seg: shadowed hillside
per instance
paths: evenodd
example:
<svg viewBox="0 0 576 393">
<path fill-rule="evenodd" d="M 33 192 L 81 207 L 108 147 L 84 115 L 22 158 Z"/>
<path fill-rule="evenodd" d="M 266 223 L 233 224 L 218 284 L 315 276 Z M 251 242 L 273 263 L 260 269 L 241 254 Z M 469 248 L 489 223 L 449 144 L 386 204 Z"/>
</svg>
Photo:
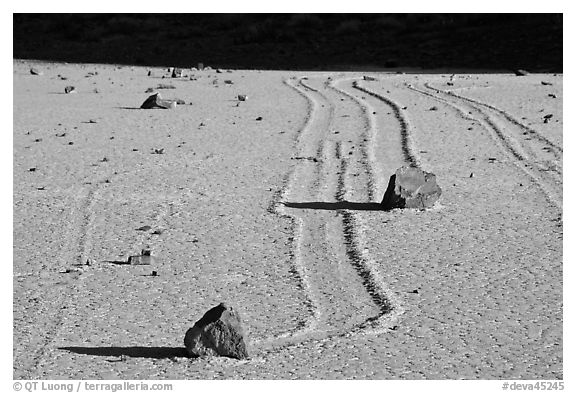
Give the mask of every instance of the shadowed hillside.
<svg viewBox="0 0 576 393">
<path fill-rule="evenodd" d="M 322 69 L 419 67 L 429 69 L 444 68 L 500 70 L 522 68 L 532 71 L 562 72 L 562 14 L 14 14 L 14 58 L 77 62 L 152 65 L 191 67 L 200 62 L 213 67 L 275 69 Z"/>
</svg>

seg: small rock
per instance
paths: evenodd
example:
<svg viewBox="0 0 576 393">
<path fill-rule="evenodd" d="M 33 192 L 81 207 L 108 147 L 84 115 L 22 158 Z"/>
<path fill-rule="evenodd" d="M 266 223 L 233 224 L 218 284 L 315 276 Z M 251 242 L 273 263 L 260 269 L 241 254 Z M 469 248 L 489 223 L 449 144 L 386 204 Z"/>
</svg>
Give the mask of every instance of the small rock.
<svg viewBox="0 0 576 393">
<path fill-rule="evenodd" d="M 397 169 L 396 173 L 390 177 L 389 183 L 381 204 L 382 209 L 387 210 L 398 208 L 418 208 L 422 209 L 432 207 L 441 195 L 442 191 L 440 187 L 436 184 L 436 175 L 423 171 L 417 168 L 404 166 Z"/>
<path fill-rule="evenodd" d="M 558 97 L 554 94 L 550 93 L 549 95 L 548 93 L 548 97 L 555 98 L 556 98 Z"/>
<path fill-rule="evenodd" d="M 241 101 L 246 101 L 248 98 L 248 96 L 246 95 L 238 95 L 238 100 Z"/>
<path fill-rule="evenodd" d="M 153 77 L 152 73 L 151 69 L 150 71 L 149 69 L 147 76 L 151 77 L 152 75 Z"/>
<path fill-rule="evenodd" d="M 31 167 L 33 168 L 29 168 L 30 173 L 31 172 L 35 172 L 37 168 L 35 167 Z"/>
<path fill-rule="evenodd" d="M 514 74 L 517 76 L 524 76 L 529 75 L 529 72 L 525 71 L 527 70 L 520 69 L 518 69 L 514 71 Z"/>
<path fill-rule="evenodd" d="M 203 62 L 202 64 L 201 62 L 197 64 L 199 65 L 197 66 L 198 70 L 202 71 L 204 68 Z"/>
<path fill-rule="evenodd" d="M 139 231 L 147 231 L 151 229 L 151 226 L 147 225 L 145 225 L 136 229 Z"/>
<path fill-rule="evenodd" d="M 368 81 L 376 81 L 376 78 L 369 76 L 365 76 L 367 75 L 363 76 L 363 80 Z"/>
<path fill-rule="evenodd" d="M 437 111 L 438 109 L 438 107 L 436 106 L 434 106 L 428 109 L 431 111 Z"/>
<path fill-rule="evenodd" d="M 541 81 L 541 84 L 545 86 L 548 86 L 553 85 L 551 82 L 543 81 Z"/>
<path fill-rule="evenodd" d="M 216 73 L 223 73 L 223 70 L 221 69 L 216 69 Z"/>
<path fill-rule="evenodd" d="M 155 89 L 151 87 L 150 87 L 146 89 L 145 92 L 146 93 L 150 93 L 154 91 Z"/>
<path fill-rule="evenodd" d="M 97 94 L 99 93 L 99 90 L 96 88 L 92 91 Z"/>
<path fill-rule="evenodd" d="M 35 75 L 43 75 L 43 72 L 38 70 L 35 68 L 31 68 L 30 70 L 30 74 Z"/>
<path fill-rule="evenodd" d="M 211 309 L 186 332 L 184 340 L 184 344 L 189 355 L 194 357 L 203 356 L 223 356 L 240 359 L 245 359 L 249 357 L 245 340 L 245 335 L 239 315 L 233 308 L 222 303 Z"/>
<path fill-rule="evenodd" d="M 155 261 L 155 257 L 151 256 L 151 251 L 146 249 L 145 249 L 141 251 L 141 255 L 130 256 L 128 259 L 128 264 L 135 265 L 150 265 Z"/>
<path fill-rule="evenodd" d="M 162 99 L 159 93 L 155 93 L 147 98 L 140 108 L 143 109 L 152 109 L 156 108 L 167 109 L 171 109 L 175 108 L 177 104 L 175 101 Z"/>
<path fill-rule="evenodd" d="M 64 90 L 66 94 L 75 93 L 76 93 L 76 90 L 74 86 L 66 86 Z"/>
<path fill-rule="evenodd" d="M 224 80 L 224 83 L 227 85 L 232 85 L 233 83 L 233 81 L 231 80 Z"/>
<path fill-rule="evenodd" d="M 548 123 L 549 121 L 553 116 L 552 114 L 548 114 L 543 117 L 544 121 L 544 123 Z"/>
<path fill-rule="evenodd" d="M 178 68 L 174 68 L 172 71 L 171 77 L 174 78 L 179 78 L 183 77 L 183 70 Z"/>
<path fill-rule="evenodd" d="M 255 119 L 257 121 L 261 121 L 263 118 L 260 116 Z"/>
<path fill-rule="evenodd" d="M 474 177 L 474 173 L 470 173 L 469 177 L 472 178 Z"/>
<path fill-rule="evenodd" d="M 159 148 L 161 149 L 153 149 L 152 155 L 153 154 L 164 154 L 164 148 Z"/>
<path fill-rule="evenodd" d="M 158 275 L 157 271 L 152 271 L 151 275 L 153 276 L 157 276 Z"/>
</svg>

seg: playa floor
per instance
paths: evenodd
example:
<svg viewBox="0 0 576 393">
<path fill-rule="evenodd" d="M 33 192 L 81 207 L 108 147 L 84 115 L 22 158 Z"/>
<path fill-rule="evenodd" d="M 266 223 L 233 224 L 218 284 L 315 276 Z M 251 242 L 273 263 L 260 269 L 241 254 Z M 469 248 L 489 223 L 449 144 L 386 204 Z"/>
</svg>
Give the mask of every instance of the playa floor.
<svg viewBox="0 0 576 393">
<path fill-rule="evenodd" d="M 105 65 L 51 64 L 14 61 L 13 123 L 13 362 L 15 379 L 563 379 L 562 216 L 562 98 L 563 76 L 548 74 L 431 74 L 185 70 L 185 77 L 172 79 L 166 69 Z M 223 301 L 239 311 L 249 340 L 250 359 L 186 358 L 183 348 L 184 333 L 208 310 Z M 378 209 L 390 176 L 399 167 L 411 163 L 435 174 L 443 193 L 435 207 L 426 211 Z M 142 103 L 161 83 L 175 88 L 158 90 L 163 98 L 184 100 L 175 109 L 138 109 Z M 129 265 L 121 263 L 148 247 L 155 259 L 152 265 Z M 43 71 L 43 75 L 31 75 L 30 67 Z M 76 92 L 63 93 L 70 84 Z"/>
</svg>

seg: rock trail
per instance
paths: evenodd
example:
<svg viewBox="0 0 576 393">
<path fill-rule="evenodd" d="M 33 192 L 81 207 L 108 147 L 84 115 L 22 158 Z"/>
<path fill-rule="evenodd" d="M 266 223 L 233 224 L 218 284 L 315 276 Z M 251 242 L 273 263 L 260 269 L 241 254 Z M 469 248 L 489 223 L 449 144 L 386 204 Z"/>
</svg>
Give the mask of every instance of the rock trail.
<svg viewBox="0 0 576 393">
<path fill-rule="evenodd" d="M 408 86 L 412 90 L 431 97 L 457 111 L 463 118 L 477 122 L 488 132 L 496 144 L 500 146 L 505 153 L 509 155 L 512 163 L 522 172 L 530 177 L 536 186 L 540 188 L 549 202 L 557 208 L 562 210 L 562 174 L 560 168 L 556 163 L 558 155 L 563 153 L 555 145 L 543 138 L 537 138 L 530 141 L 531 146 L 527 144 L 522 135 L 528 127 L 516 121 L 511 115 L 491 105 L 482 105 L 478 102 L 453 93 L 438 89 L 425 82 L 426 91 L 420 88 Z M 553 157 L 545 157 L 551 153 Z M 529 129 L 535 134 L 535 130 Z"/>
</svg>

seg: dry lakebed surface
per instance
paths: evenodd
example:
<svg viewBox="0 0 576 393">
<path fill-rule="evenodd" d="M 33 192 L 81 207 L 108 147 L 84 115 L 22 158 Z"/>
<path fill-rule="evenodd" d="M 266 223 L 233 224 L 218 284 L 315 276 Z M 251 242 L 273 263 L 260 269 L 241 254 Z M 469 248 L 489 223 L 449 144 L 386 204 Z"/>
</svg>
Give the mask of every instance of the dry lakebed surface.
<svg viewBox="0 0 576 393">
<path fill-rule="evenodd" d="M 13 367 L 14 379 L 563 379 L 562 307 L 562 163 L 562 74 L 482 74 L 318 72 L 187 69 L 175 79 L 167 69 L 108 65 L 27 62 L 15 60 L 13 78 Z M 187 357 L 183 342 L 185 332 L 209 309 L 223 302 L 232 306 L 242 318 L 250 357 L 242 360 L 225 357 Z M 379 206 L 391 175 L 405 165 L 414 165 L 435 174 L 443 194 L 433 208 L 381 210 Z M 156 91 L 165 99 L 180 101 L 169 109 L 140 109 L 141 104 Z M 151 250 L 145 264 L 126 263 L 144 249 Z"/>
</svg>

